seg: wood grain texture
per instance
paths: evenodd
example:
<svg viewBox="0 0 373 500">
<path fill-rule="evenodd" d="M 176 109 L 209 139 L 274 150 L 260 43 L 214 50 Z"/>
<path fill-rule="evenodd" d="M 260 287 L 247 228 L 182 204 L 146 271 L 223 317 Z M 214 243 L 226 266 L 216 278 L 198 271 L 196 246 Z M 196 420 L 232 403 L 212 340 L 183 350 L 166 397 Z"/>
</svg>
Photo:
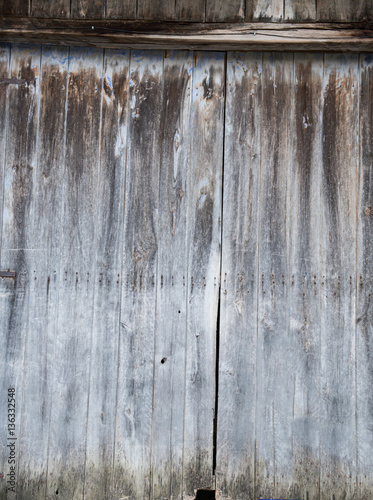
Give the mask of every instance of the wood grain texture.
<svg viewBox="0 0 373 500">
<path fill-rule="evenodd" d="M 219 374 L 216 486 L 219 498 L 255 498 L 255 423 L 257 311 L 259 202 L 260 182 L 260 139 L 262 87 L 262 53 L 227 53 L 227 86 L 225 132 L 222 261 Z"/>
<path fill-rule="evenodd" d="M 40 92 L 40 109 L 38 121 L 38 139 L 34 180 L 34 213 L 31 227 L 32 235 L 32 251 L 30 251 L 30 272 L 29 331 L 24 355 L 26 372 L 22 432 L 22 441 L 20 445 L 19 476 L 19 498 L 45 499 L 46 491 L 50 416 L 54 381 L 53 377 L 55 360 L 57 315 L 59 284 L 58 274 L 60 257 L 61 224 L 64 145 L 64 136 L 68 59 L 68 48 L 43 48 L 38 95 Z"/>
<path fill-rule="evenodd" d="M 252 50 L 301 52 L 310 51 L 339 52 L 360 52 L 373 50 L 373 30 L 369 29 L 366 24 L 330 23 L 266 23 L 258 22 L 236 23 L 181 23 L 174 21 L 110 21 L 104 20 L 99 21 L 68 19 L 20 19 L 3 17 L 0 29 L 0 40 L 7 41 L 49 43 L 47 44 L 103 47 L 110 48 L 121 47 L 158 49 L 229 50 L 252 51 Z"/>
<path fill-rule="evenodd" d="M 246 20 L 265 21 L 269 21 L 274 22 L 283 20 L 284 16 L 284 5 L 283 0 L 246 0 Z"/>
<path fill-rule="evenodd" d="M 105 0 L 71 0 L 71 17 L 78 19 L 101 19 L 105 18 Z"/>
<path fill-rule="evenodd" d="M 153 0 L 151 3 L 147 0 L 137 0 L 137 19 L 158 20 L 166 20 L 175 18 L 175 0 Z"/>
<path fill-rule="evenodd" d="M 137 12 L 137 2 L 133 0 L 106 0 L 105 15 L 106 19 L 135 19 Z"/>
<path fill-rule="evenodd" d="M 292 347 L 289 336 L 288 297 L 290 230 L 289 204 L 290 194 L 290 182 L 288 165 L 292 162 L 291 139 L 291 100 L 293 73 L 293 55 L 265 54 L 263 58 L 263 78 L 261 140 L 261 182 L 259 239 L 260 243 L 259 260 L 259 273 L 257 371 L 256 414 L 256 442 L 257 448 L 256 463 L 257 497 L 266 497 L 286 498 L 288 493 L 292 456 L 291 430 L 292 410 L 292 394 L 294 386 L 294 376 Z M 272 124 L 282 124 L 279 128 Z"/>
<path fill-rule="evenodd" d="M 30 4 L 30 0 L 1 0 L 0 5 L 0 12 L 5 16 L 27 16 L 29 12 Z"/>
<path fill-rule="evenodd" d="M 292 122 L 293 150 L 293 160 L 291 164 L 291 238 L 289 298 L 289 334 L 290 350 L 288 360 L 293 379 L 291 436 L 293 466 L 289 480 L 288 498 L 319 499 L 319 461 L 320 333 L 320 185 L 322 138 L 321 132 L 322 118 L 320 111 L 322 107 L 323 54 L 311 54 L 303 55 L 295 54 L 294 65 L 293 118 Z"/>
<path fill-rule="evenodd" d="M 323 209 L 321 213 L 321 300 L 320 315 L 321 353 L 320 376 L 320 492 L 321 500 L 342 497 L 354 499 L 356 478 L 356 413 L 355 297 L 356 271 L 356 218 L 358 163 L 358 56 L 338 56 L 326 55 L 324 65 L 323 145 L 322 152 L 321 201 Z"/>
<path fill-rule="evenodd" d="M 213 0 L 206 0 L 206 22 L 236 22 L 243 21 L 245 16 L 245 4 L 244 0 L 228 0 L 223 3 L 217 2 Z"/>
<path fill-rule="evenodd" d="M 0 326 L 1 352 L 0 356 L 1 376 L 4 377 L 4 368 L 7 362 L 7 344 L 9 344 L 8 330 L 11 322 L 12 308 L 15 303 L 15 280 L 3 279 L 0 279 Z M 3 263 L 1 257 L 2 250 L 1 243 L 3 235 L 2 229 L 3 225 L 3 205 L 5 192 L 4 185 L 4 176 L 6 169 L 6 150 L 7 128 L 8 106 L 7 100 L 8 92 L 8 85 L 0 85 L 0 105 L 3 112 L 0 117 L 0 219 L 0 265 Z M 9 435 L 7 424 L 7 405 L 8 395 L 7 390 L 1 382 L 1 391 L 0 402 L 1 406 L 0 413 L 1 424 L 0 428 L 1 438 L 3 445 L 2 451 L 0 457 L 0 468 L 5 475 L 10 469 L 6 466 L 11 464 L 6 464 L 8 458 L 8 454 L 4 445 Z M 10 66 L 10 46 L 6 44 L 1 44 L 0 49 L 0 74 L 2 78 L 9 78 Z M 5 482 L 1 480 L 0 485 L 0 499 L 6 498 L 7 494 L 7 486 Z"/>
<path fill-rule="evenodd" d="M 188 266 L 187 343 L 183 466 L 184 470 L 183 489 L 186 498 L 194 498 L 196 488 L 213 488 L 213 424 L 215 408 L 215 389 L 216 337 L 219 287 L 222 203 L 222 178 L 225 86 L 225 58 L 223 53 L 196 53 L 193 74 L 190 169 L 190 203 L 188 213 Z"/>
<path fill-rule="evenodd" d="M 32 10 L 31 15 L 32 16 L 44 18 L 70 18 L 70 0 L 62 0 L 45 2 L 45 0 L 32 0 L 31 7 Z"/>
<path fill-rule="evenodd" d="M 84 497 L 88 499 L 109 498 L 113 495 L 113 457 L 116 437 L 115 428 L 117 389 L 121 274 L 123 242 L 123 213 L 127 144 L 128 99 L 129 81 L 129 51 L 110 50 L 105 53 L 103 84 L 102 124 L 100 156 L 100 173 L 98 197 L 98 213 L 96 223 L 96 273 L 93 312 L 91 364 L 90 374 Z"/>
<path fill-rule="evenodd" d="M 205 0 L 176 0 L 175 9 L 175 19 L 179 20 L 188 21 L 198 21 L 203 22 L 205 19 Z"/>
<path fill-rule="evenodd" d="M 284 19 L 287 21 L 293 21 L 297 22 L 308 21 L 312 21 L 316 20 L 316 0 L 285 0 L 285 4 Z"/>
<path fill-rule="evenodd" d="M 372 140 L 373 124 L 372 106 L 373 84 L 373 69 L 372 58 L 370 54 L 360 56 L 360 113 L 360 167 L 358 201 L 357 268 L 357 320 L 357 349 L 357 370 L 356 374 L 357 394 L 357 444 L 358 490 L 357 499 L 369 498 L 373 487 L 373 479 L 371 474 L 373 463 L 371 450 L 373 443 L 373 431 L 370 424 L 373 404 L 372 394 L 373 370 L 372 350 L 373 346 L 372 327 L 372 277 L 373 273 L 372 250 L 372 223 L 371 218 L 373 186 L 372 182 L 373 156 Z"/>
<path fill-rule="evenodd" d="M 190 145 L 191 127 L 190 120 L 193 60 L 192 53 L 171 51 L 164 60 L 164 95 L 161 113 L 163 122 L 161 144 L 162 151 L 160 175 L 159 227 L 158 262 L 158 276 L 157 287 L 154 380 L 153 416 L 152 471 L 152 499 L 182 498 L 184 421 L 186 341 L 187 331 L 186 308 L 187 303 L 188 241 L 187 222 L 188 208 L 191 201 L 189 181 L 190 163 Z"/>
<path fill-rule="evenodd" d="M 3 207 L 4 193 L 5 189 L 3 189 L 4 183 L 5 161 L 6 146 L 8 122 L 7 121 L 8 113 L 7 98 L 9 85 L 4 84 L 0 84 L 0 107 L 3 111 L 0 117 L 0 261 L 1 263 L 2 236 L 3 214 Z M 0 78 L 9 79 L 10 63 L 10 44 L 0 44 Z"/>
<path fill-rule="evenodd" d="M 317 0 L 317 19 L 321 21 L 337 22 L 341 21 L 345 22 L 358 21 L 371 21 L 373 17 L 373 3 L 369 0 Z"/>
<path fill-rule="evenodd" d="M 116 439 L 114 463 L 116 497 L 149 498 L 151 489 L 151 469 L 154 357 L 156 319 L 157 263 L 158 244 L 159 180 L 161 153 L 161 110 L 163 106 L 163 53 L 159 51 L 132 51 L 130 63 L 130 85 L 129 96 L 130 108 L 128 124 L 128 145 L 124 229 L 124 247 L 122 271 L 122 288 L 120 328 L 118 390 L 116 421 Z"/>
<path fill-rule="evenodd" d="M 87 418 L 89 386 L 91 363 L 93 300 L 94 283 L 97 279 L 95 268 L 96 227 L 98 210 L 98 190 L 101 98 L 103 59 L 102 51 L 94 49 L 71 49 L 69 57 L 68 100 L 66 122 L 66 145 L 62 220 L 61 261 L 59 273 L 60 287 L 53 380 L 53 388 L 49 448 L 47 496 L 53 498 L 58 490 L 58 497 L 63 499 L 80 498 L 83 494 L 86 450 Z"/>
<path fill-rule="evenodd" d="M 18 495 L 21 495 L 21 484 L 18 480 L 19 476 L 20 450 L 22 434 L 24 389 L 25 385 L 25 369 L 24 360 L 26 341 L 29 330 L 29 305 L 32 255 L 34 251 L 32 227 L 34 198 L 34 185 L 36 162 L 38 106 L 40 67 L 40 47 L 31 46 L 11 47 L 10 65 L 10 77 L 23 80 L 23 85 L 10 85 L 8 92 L 8 115 L 6 155 L 4 177 L 4 190 L 2 238 L 1 267 L 17 271 L 16 282 L 5 284 L 4 320 L 0 321 L 5 327 L 2 333 L 1 393 L 5 399 L 9 388 L 15 388 L 16 408 L 15 428 L 17 440 L 15 448 L 15 466 L 17 481 Z M 2 453 L 2 466 L 6 475 L 9 471 L 9 464 L 3 464 L 7 457 Z M 2 414 L 4 423 L 7 423 L 7 414 Z M 4 405 L 3 413 L 7 412 L 7 406 Z"/>
</svg>

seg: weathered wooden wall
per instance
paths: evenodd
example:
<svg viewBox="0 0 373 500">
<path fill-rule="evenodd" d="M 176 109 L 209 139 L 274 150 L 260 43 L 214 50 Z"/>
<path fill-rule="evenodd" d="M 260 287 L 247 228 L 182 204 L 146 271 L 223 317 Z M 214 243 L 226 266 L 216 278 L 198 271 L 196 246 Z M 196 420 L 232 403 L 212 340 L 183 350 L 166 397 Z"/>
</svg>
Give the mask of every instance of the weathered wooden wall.
<svg viewBox="0 0 373 500">
<path fill-rule="evenodd" d="M 16 427 L 17 499 L 194 498 L 196 488 L 215 488 L 219 499 L 295 498 L 312 500 L 373 499 L 373 446 L 371 270 L 373 83 L 372 55 L 297 54 L 79 49 L 2 44 L 0 52 L 0 270 L 15 270 L 17 279 L 0 278 L 0 423 L 2 447 L 0 462 L 0 498 L 14 498 L 6 493 L 7 458 L 7 388 L 16 388 Z"/>
<path fill-rule="evenodd" d="M 371 21 L 373 16 L 373 5 L 371 0 L 53 0 L 49 1 L 41 0 L 1 0 L 0 7 L 0 13 L 5 16 L 24 16 L 50 18 L 95 19 L 136 19 L 159 20 L 175 20 L 189 22 L 223 22 L 268 21 L 272 22 L 289 21 L 303 22 L 316 21 L 337 21 L 341 22 L 360 21 Z"/>
</svg>

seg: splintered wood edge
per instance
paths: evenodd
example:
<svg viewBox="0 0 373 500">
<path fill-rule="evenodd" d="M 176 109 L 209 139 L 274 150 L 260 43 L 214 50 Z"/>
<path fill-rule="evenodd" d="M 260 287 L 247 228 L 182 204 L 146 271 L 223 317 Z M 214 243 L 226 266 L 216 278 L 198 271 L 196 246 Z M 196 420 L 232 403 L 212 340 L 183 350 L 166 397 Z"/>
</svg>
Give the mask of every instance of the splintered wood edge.
<svg viewBox="0 0 373 500">
<path fill-rule="evenodd" d="M 174 22 L 73 20 L 24 18 L 4 18 L 0 19 L 0 41 L 8 42 L 99 47 L 104 48 L 165 49 L 267 51 L 290 51 L 294 52 L 311 51 L 336 52 L 368 52 L 373 50 L 373 26 L 359 23 L 313 23 L 301 24 L 279 23 L 242 23 L 238 24 L 220 23 L 180 23 Z"/>
</svg>

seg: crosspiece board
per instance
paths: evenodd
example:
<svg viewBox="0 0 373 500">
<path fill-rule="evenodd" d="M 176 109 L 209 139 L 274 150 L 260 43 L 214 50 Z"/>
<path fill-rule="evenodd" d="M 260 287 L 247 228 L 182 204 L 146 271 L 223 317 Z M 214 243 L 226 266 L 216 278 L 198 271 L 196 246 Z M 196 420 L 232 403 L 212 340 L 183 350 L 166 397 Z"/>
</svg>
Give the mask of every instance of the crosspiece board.
<svg viewBox="0 0 373 500">
<path fill-rule="evenodd" d="M 0 231 L 0 270 L 17 274 L 0 278 L 0 428 L 2 447 L 0 458 L 0 498 L 13 498 L 7 478 L 14 477 L 17 498 L 194 499 L 197 489 L 215 489 L 218 499 L 294 498 L 315 500 L 369 499 L 373 490 L 372 355 L 371 277 L 373 273 L 371 241 L 372 202 L 373 58 L 369 55 L 340 55 L 108 50 L 11 45 L 0 45 Z"/>
</svg>

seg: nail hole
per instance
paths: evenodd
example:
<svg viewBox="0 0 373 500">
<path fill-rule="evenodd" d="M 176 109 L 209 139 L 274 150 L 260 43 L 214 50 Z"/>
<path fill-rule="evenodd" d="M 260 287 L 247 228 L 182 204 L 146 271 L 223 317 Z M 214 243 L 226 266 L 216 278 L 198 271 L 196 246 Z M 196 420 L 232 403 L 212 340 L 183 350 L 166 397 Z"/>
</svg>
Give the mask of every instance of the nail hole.
<svg viewBox="0 0 373 500">
<path fill-rule="evenodd" d="M 166 362 L 167 358 L 165 356 L 163 359 L 162 357 L 161 364 L 164 364 Z"/>
</svg>

